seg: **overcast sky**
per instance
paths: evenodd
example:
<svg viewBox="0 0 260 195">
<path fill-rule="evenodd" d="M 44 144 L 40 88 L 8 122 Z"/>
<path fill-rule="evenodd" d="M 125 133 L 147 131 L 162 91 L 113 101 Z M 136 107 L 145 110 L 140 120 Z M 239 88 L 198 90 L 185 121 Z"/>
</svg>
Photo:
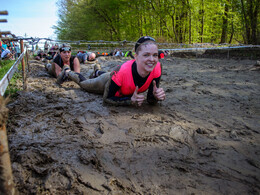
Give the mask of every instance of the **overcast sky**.
<svg viewBox="0 0 260 195">
<path fill-rule="evenodd" d="M 0 15 L 0 19 L 7 19 L 8 23 L 0 23 L 0 31 L 11 31 L 11 33 L 17 35 L 15 36 L 19 36 L 26 37 L 31 37 L 48 38 L 55 39 L 56 37 L 54 34 L 54 29 L 51 28 L 52 26 L 57 24 L 58 18 L 57 14 L 58 10 L 56 4 L 57 0 L 1 0 L 0 5 L 0 11 L 8 11 L 8 15 Z"/>
</svg>

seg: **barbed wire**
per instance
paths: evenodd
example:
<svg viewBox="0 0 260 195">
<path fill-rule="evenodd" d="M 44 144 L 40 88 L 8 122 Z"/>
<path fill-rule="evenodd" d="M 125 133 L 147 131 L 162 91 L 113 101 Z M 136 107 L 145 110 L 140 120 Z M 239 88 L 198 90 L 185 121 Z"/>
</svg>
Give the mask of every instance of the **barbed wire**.
<svg viewBox="0 0 260 195">
<path fill-rule="evenodd" d="M 255 47 L 259 49 L 260 45 L 256 45 L 236 44 L 232 44 L 224 43 L 220 44 L 210 43 L 195 43 L 191 44 L 181 43 L 163 43 L 157 42 L 157 45 L 167 47 L 167 48 L 159 48 L 162 50 L 176 51 L 187 50 L 193 50 L 214 49 L 225 49 L 246 48 Z M 15 41 L 23 40 L 28 42 L 31 45 L 36 45 L 41 41 L 48 41 L 56 43 L 68 43 L 77 45 L 84 44 L 97 44 L 95 45 L 104 44 L 111 44 L 117 46 L 124 46 L 129 45 L 133 46 L 137 42 L 124 40 L 122 41 L 115 41 L 95 40 L 60 40 L 48 38 L 41 38 L 35 37 L 37 38 L 29 37 L 18 37 L 20 36 L 12 38 L 6 37 L 0 38 L 3 40 L 7 39 Z M 172 48 L 168 48 L 169 47 L 174 47 Z"/>
</svg>

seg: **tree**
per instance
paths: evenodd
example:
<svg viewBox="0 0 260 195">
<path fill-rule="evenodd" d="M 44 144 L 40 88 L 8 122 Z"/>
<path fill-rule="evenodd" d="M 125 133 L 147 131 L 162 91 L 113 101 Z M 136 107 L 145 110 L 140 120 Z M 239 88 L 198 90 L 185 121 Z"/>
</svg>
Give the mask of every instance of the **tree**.
<svg viewBox="0 0 260 195">
<path fill-rule="evenodd" d="M 229 1 L 227 0 L 227 1 L 224 5 L 225 9 L 224 7 L 224 13 L 222 17 L 223 22 L 222 25 L 222 33 L 220 43 L 226 43 L 227 37 L 228 21 L 228 17 L 229 5 Z"/>
<path fill-rule="evenodd" d="M 259 8 L 259 4 L 260 4 L 259 0 L 249 0 L 251 1 L 240 0 L 241 2 L 241 7 L 244 25 L 245 26 L 246 38 L 245 42 L 249 44 L 257 44 L 258 40 L 257 36 L 259 29 L 257 29 L 258 22 L 259 16 L 258 18 Z"/>
<path fill-rule="evenodd" d="M 137 40 L 140 36 L 147 35 L 154 36 L 157 40 L 165 42 L 188 43 L 201 42 L 224 43 L 241 42 L 253 44 L 259 43 L 259 0 L 158 0 L 86 0 L 59 0 L 59 20 L 57 26 L 53 26 L 59 39 L 68 40 Z"/>
</svg>

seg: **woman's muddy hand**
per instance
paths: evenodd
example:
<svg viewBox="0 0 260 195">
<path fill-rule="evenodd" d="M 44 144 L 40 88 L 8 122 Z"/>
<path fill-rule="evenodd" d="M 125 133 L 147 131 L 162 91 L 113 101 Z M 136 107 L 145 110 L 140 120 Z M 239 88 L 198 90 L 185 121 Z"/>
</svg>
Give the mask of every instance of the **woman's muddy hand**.
<svg viewBox="0 0 260 195">
<path fill-rule="evenodd" d="M 160 101 L 166 100 L 165 99 L 166 96 L 164 91 L 163 88 L 157 88 L 156 83 L 157 82 L 153 81 L 153 94 L 156 99 Z"/>
<path fill-rule="evenodd" d="M 138 89 L 139 89 L 137 85 L 136 88 L 131 98 L 132 103 L 135 105 L 141 106 L 145 98 L 144 95 L 138 94 Z"/>
</svg>

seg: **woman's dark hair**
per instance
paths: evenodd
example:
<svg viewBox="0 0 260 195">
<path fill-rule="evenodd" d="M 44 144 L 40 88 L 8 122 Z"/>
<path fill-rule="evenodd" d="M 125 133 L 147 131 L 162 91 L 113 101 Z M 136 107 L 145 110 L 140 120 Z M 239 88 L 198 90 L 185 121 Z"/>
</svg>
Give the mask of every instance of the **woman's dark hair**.
<svg viewBox="0 0 260 195">
<path fill-rule="evenodd" d="M 156 43 L 155 39 L 149 36 L 142 36 L 144 37 L 140 37 L 136 43 L 135 46 L 135 52 L 138 53 L 139 49 L 138 49 L 140 46 L 141 45 L 145 42 L 147 42 L 147 41 Z"/>
</svg>

